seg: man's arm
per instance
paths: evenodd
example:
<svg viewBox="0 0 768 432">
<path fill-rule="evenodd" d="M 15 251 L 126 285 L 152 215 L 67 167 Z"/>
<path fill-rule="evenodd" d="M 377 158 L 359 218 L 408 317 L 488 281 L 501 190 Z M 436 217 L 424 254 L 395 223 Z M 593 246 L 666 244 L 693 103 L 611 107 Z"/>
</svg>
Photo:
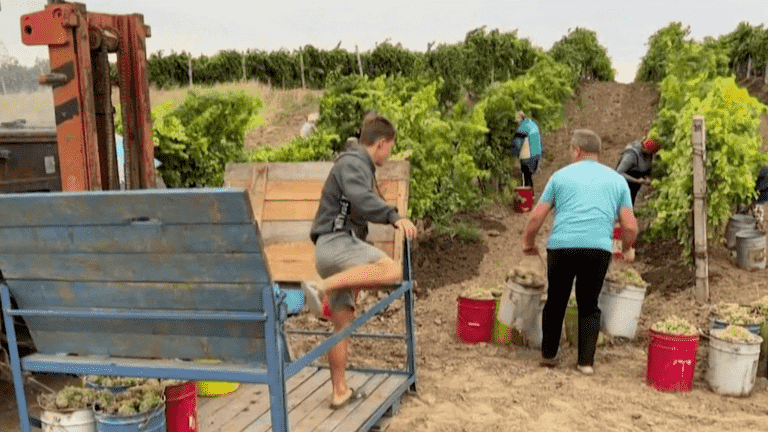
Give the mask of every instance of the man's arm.
<svg viewBox="0 0 768 432">
<path fill-rule="evenodd" d="M 634 213 L 632 207 L 622 207 L 619 212 L 619 220 L 622 232 L 622 253 L 629 251 L 631 247 L 635 242 L 639 231 Z"/>
<path fill-rule="evenodd" d="M 540 201 L 530 215 L 526 226 L 523 233 L 523 251 L 527 254 L 537 254 L 538 251 L 535 245 L 535 238 L 538 231 L 540 229 L 552 207 L 550 203 Z"/>
</svg>

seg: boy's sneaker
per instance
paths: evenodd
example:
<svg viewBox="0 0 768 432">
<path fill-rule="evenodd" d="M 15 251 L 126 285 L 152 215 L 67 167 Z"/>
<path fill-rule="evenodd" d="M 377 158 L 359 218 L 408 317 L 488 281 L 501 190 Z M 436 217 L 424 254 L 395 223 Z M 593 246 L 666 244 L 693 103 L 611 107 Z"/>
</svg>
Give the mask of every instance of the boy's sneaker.
<svg viewBox="0 0 768 432">
<path fill-rule="evenodd" d="M 323 316 L 323 303 L 322 298 L 324 293 L 314 282 L 303 281 L 301 285 L 305 297 L 305 301 L 309 309 L 315 316 Z"/>
<path fill-rule="evenodd" d="M 586 365 L 577 365 L 576 369 L 581 373 L 581 374 L 591 376 L 589 375 L 594 375 L 594 369 L 592 366 Z"/>
</svg>

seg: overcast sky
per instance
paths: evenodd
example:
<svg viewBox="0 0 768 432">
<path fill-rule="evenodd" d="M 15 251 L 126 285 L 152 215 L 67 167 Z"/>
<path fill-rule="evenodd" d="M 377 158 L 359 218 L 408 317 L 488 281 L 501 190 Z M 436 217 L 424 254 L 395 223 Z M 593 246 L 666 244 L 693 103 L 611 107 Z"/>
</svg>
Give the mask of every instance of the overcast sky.
<svg viewBox="0 0 768 432">
<path fill-rule="evenodd" d="M 646 44 L 651 34 L 677 20 L 690 26 L 692 37 L 699 40 L 706 36 L 716 37 L 733 31 L 742 20 L 754 25 L 768 22 L 768 0 L 635 1 L 631 0 L 530 1 L 472 0 L 392 0 L 388 1 L 232 0 L 80 0 L 89 11 L 116 14 L 142 13 L 153 34 L 147 41 L 148 52 L 188 51 L 194 56 L 213 55 L 220 50 L 293 50 L 309 43 L 319 49 L 331 50 L 341 41 L 341 48 L 354 53 L 356 44 L 362 52 L 373 49 L 376 43 L 389 40 L 413 51 L 425 51 L 429 42 L 452 44 L 463 41 L 467 32 L 481 26 L 506 32 L 517 30 L 519 38 L 527 38 L 535 45 L 547 50 L 572 29 L 580 27 L 595 31 L 600 44 L 605 47 L 621 82 L 633 80 L 638 65 L 647 48 Z M 24 46 L 20 40 L 20 15 L 44 9 L 46 0 L 0 0 L 0 40 L 6 47 L 7 53 L 0 47 L 0 56 L 9 54 L 25 65 L 32 65 L 37 57 L 47 58 L 47 48 Z"/>
</svg>

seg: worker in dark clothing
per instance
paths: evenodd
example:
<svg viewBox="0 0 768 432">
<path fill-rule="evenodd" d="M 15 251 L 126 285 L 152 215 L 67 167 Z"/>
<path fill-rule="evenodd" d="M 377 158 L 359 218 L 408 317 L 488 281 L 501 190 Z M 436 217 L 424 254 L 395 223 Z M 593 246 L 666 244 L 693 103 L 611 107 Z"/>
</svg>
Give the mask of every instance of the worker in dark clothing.
<svg viewBox="0 0 768 432">
<path fill-rule="evenodd" d="M 758 195 L 756 199 L 755 204 L 764 204 L 768 203 L 768 164 L 760 169 L 757 177 L 755 189 Z"/>
<path fill-rule="evenodd" d="M 661 147 L 659 143 L 652 138 L 649 137 L 642 141 L 638 140 L 631 143 L 626 146 L 622 153 L 616 168 L 616 171 L 624 177 L 628 183 L 630 191 L 632 204 L 634 206 L 637 194 L 642 185 L 650 185 L 651 181 L 651 173 L 655 155 Z"/>
</svg>

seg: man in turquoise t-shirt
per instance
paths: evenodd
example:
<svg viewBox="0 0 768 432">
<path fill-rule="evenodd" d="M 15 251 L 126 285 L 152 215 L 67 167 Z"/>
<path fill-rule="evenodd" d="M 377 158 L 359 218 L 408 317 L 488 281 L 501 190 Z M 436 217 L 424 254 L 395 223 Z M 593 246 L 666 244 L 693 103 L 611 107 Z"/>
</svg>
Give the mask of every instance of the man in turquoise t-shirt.
<svg viewBox="0 0 768 432">
<path fill-rule="evenodd" d="M 574 280 L 576 280 L 576 298 L 579 314 L 578 335 L 578 371 L 588 375 L 594 374 L 593 365 L 599 330 L 601 312 L 597 305 L 598 298 L 612 255 L 612 231 L 617 216 L 622 228 L 624 252 L 634 243 L 638 230 L 628 187 L 624 178 L 612 169 L 598 162 L 600 139 L 593 131 L 583 129 L 574 131 L 571 141 L 574 162 L 553 174 L 546 186 L 538 204 L 531 214 L 523 235 L 523 252 L 528 255 L 538 255 L 535 238 L 550 210 L 554 209 L 554 221 L 547 246 L 548 297 L 542 314 L 542 366 L 554 367 L 560 362 L 557 356 L 563 321 Z"/>
<path fill-rule="evenodd" d="M 527 186 L 533 188 L 532 176 L 537 171 L 542 152 L 542 148 L 540 134 L 538 126 L 534 120 L 526 117 L 524 113 L 518 111 L 515 118 L 519 126 L 513 139 L 513 152 L 519 154 L 521 169 L 523 176 L 523 186 Z"/>
</svg>

